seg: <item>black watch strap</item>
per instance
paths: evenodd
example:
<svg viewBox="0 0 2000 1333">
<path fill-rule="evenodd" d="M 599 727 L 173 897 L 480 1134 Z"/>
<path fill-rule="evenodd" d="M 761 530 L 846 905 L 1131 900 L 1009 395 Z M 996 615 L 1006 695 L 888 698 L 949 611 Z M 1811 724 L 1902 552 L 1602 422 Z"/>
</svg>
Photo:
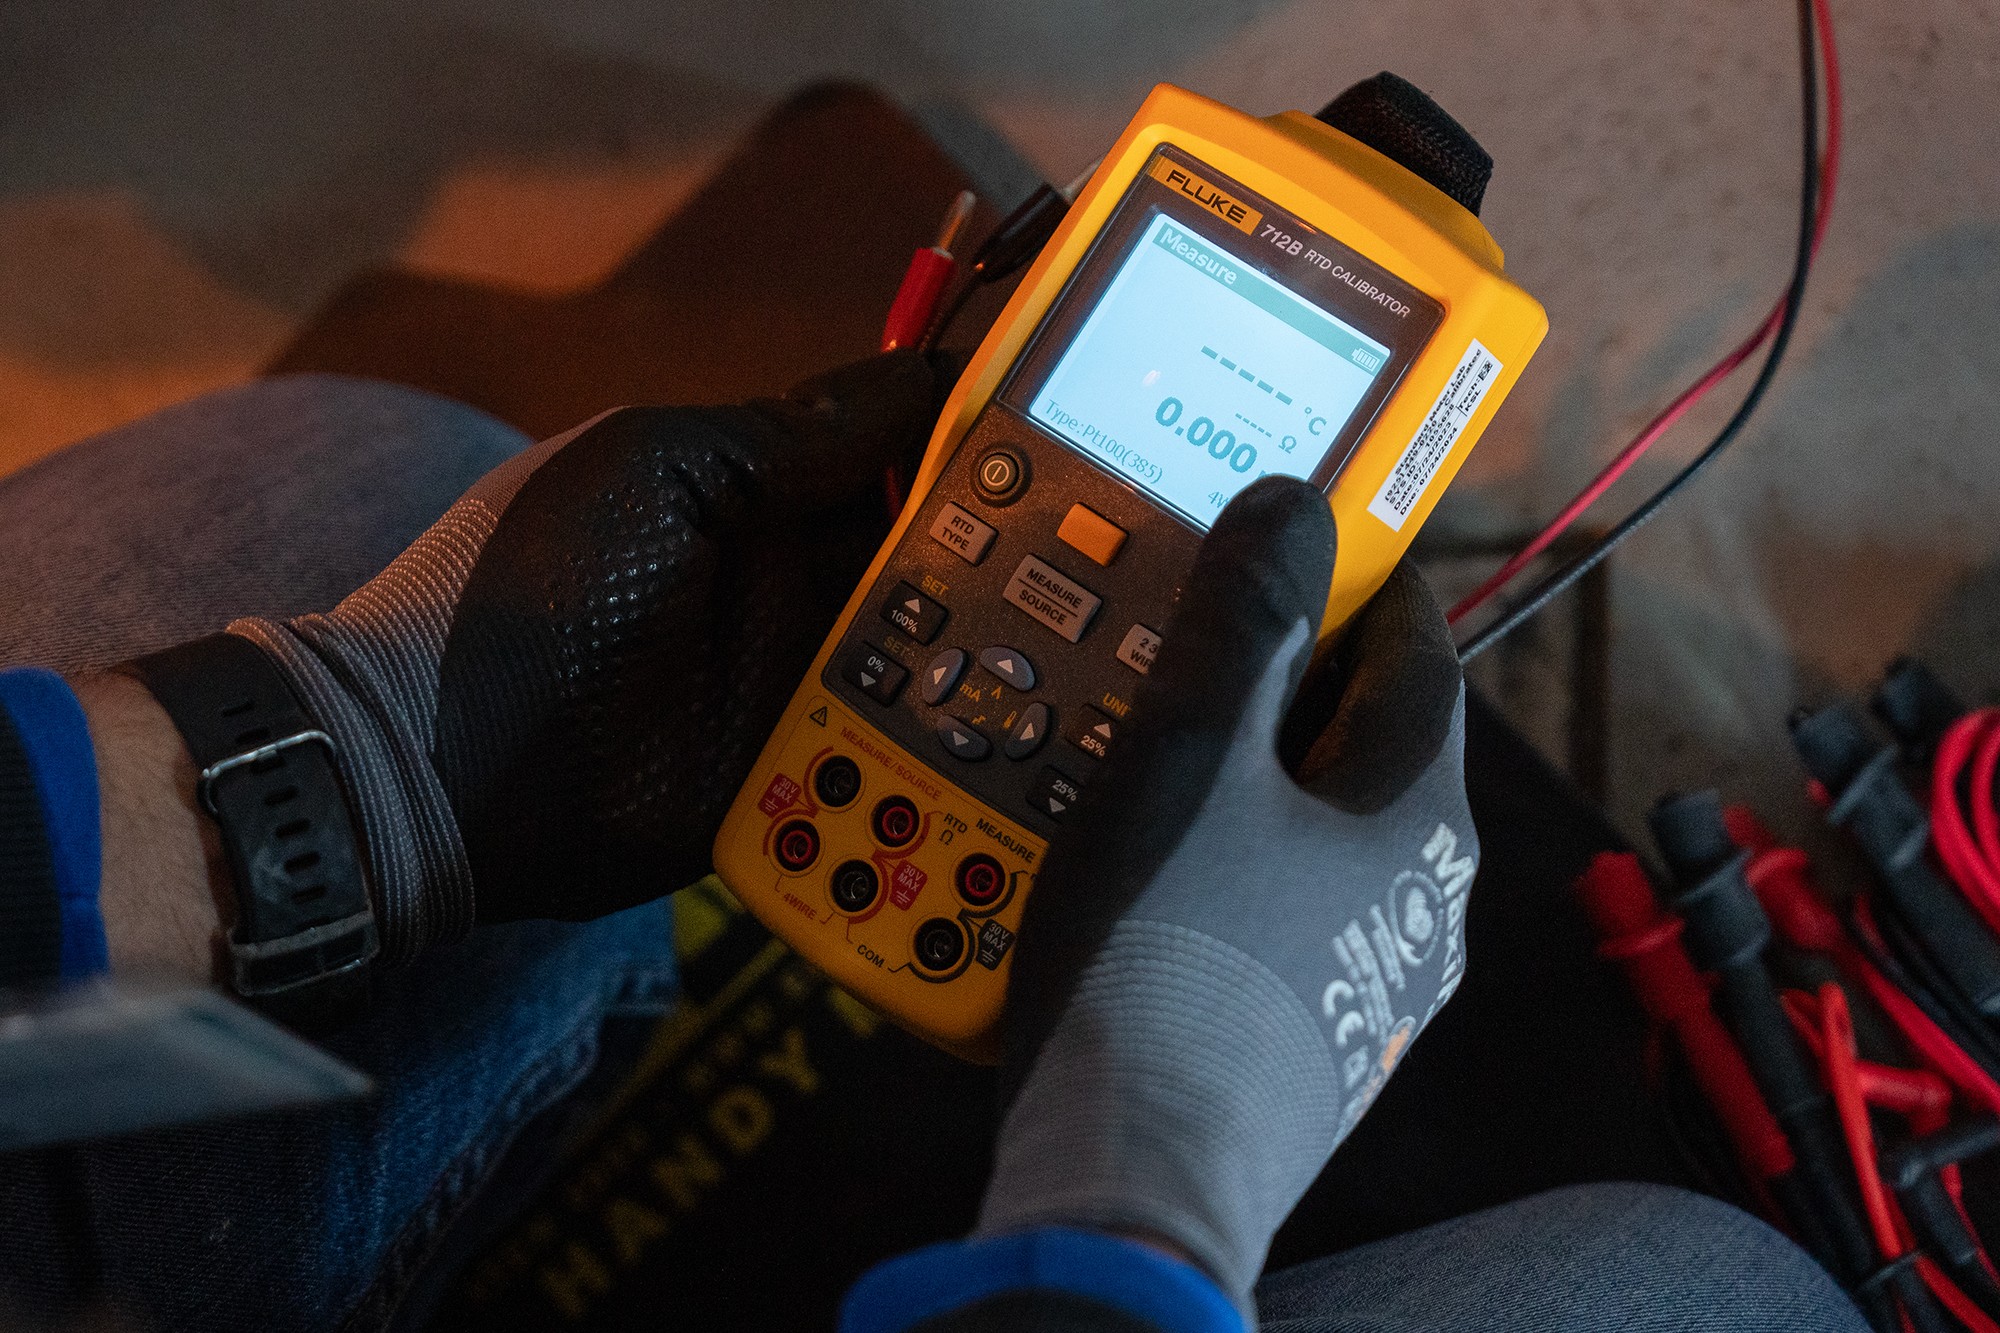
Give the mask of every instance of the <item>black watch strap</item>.
<svg viewBox="0 0 2000 1333">
<path fill-rule="evenodd" d="M 268 1014 L 296 1027 L 322 1030 L 354 1015 L 367 998 L 370 963 L 378 951 L 377 929 L 368 892 L 358 831 L 334 762 L 334 743 L 306 714 L 274 663 L 252 643 L 234 635 L 216 634 L 136 659 L 129 665 L 176 724 L 199 769 L 197 798 L 218 826 L 236 885 L 236 920 L 229 939 L 232 989 Z"/>
</svg>

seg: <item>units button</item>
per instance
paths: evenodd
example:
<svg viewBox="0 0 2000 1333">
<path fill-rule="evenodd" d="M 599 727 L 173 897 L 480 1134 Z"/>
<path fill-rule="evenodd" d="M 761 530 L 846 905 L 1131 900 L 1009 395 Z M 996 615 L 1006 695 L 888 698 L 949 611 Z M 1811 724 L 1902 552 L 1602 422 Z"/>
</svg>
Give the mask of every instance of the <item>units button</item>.
<svg viewBox="0 0 2000 1333">
<path fill-rule="evenodd" d="M 939 726 L 937 734 L 946 751 L 958 759 L 970 762 L 985 759 L 991 753 L 991 744 L 985 735 L 970 725 L 956 719 L 948 719 Z"/>
<path fill-rule="evenodd" d="M 946 503 L 932 523 L 929 532 L 931 538 L 971 564 L 978 564 L 990 548 L 996 536 L 996 530 L 956 503 Z"/>
<path fill-rule="evenodd" d="M 1059 823 L 1080 796 L 1080 787 L 1076 782 L 1052 766 L 1044 766 L 1027 794 L 1028 805 Z"/>
<path fill-rule="evenodd" d="M 1059 539 L 1100 565 L 1108 566 L 1118 554 L 1128 535 L 1126 531 L 1081 503 L 1073 505 L 1059 526 L 1057 533 Z"/>
<path fill-rule="evenodd" d="M 1097 760 L 1107 757 L 1118 723 L 1114 718 L 1095 708 L 1085 707 L 1076 712 L 1064 729 L 1064 738 L 1071 744 Z"/>
<path fill-rule="evenodd" d="M 841 672 L 842 677 L 878 703 L 889 704 L 893 702 L 908 676 L 907 670 L 889 658 L 880 650 L 866 644 L 859 644 L 848 650 Z"/>
<path fill-rule="evenodd" d="M 1014 450 L 1003 446 L 993 448 L 984 453 L 975 465 L 973 477 L 974 486 L 979 495 L 990 504 L 1001 506 L 1011 503 L 1027 490 L 1029 471 L 1026 459 Z"/>
<path fill-rule="evenodd" d="M 1072 643 L 1079 642 L 1103 600 L 1045 562 L 1031 555 L 1024 558 L 1012 576 L 1003 594 L 1005 599 Z"/>
<path fill-rule="evenodd" d="M 1141 674 L 1148 673 L 1161 644 L 1161 637 L 1158 632 L 1140 624 L 1134 624 L 1128 631 L 1117 651 L 1118 660 Z"/>
<path fill-rule="evenodd" d="M 1022 691 L 1032 690 L 1036 683 L 1036 674 L 1030 661 L 1017 650 L 1001 645 L 982 650 L 979 658 L 980 664 L 1012 688 Z"/>
<path fill-rule="evenodd" d="M 1037 751 L 1045 740 L 1051 724 L 1050 711 L 1046 704 L 1038 701 L 1030 703 L 1021 711 L 1003 746 L 1003 752 L 1008 759 L 1018 761 L 1028 758 Z"/>
<path fill-rule="evenodd" d="M 898 585 L 881 607 L 881 618 L 919 643 L 926 644 L 935 639 L 945 623 L 949 613 L 941 604 L 924 595 L 906 581 Z"/>
</svg>

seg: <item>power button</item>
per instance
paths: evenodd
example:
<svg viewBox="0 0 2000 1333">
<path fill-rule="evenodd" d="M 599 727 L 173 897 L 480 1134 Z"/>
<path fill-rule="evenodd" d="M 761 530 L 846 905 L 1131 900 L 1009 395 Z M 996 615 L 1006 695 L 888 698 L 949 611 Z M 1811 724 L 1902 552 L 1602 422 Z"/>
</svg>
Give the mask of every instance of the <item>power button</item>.
<svg viewBox="0 0 2000 1333">
<path fill-rule="evenodd" d="M 1029 483 L 1029 471 L 1026 459 L 1015 450 L 1002 446 L 989 449 L 979 459 L 974 470 L 974 486 L 979 495 L 990 504 L 998 506 L 1010 504 L 1024 493 Z"/>
</svg>

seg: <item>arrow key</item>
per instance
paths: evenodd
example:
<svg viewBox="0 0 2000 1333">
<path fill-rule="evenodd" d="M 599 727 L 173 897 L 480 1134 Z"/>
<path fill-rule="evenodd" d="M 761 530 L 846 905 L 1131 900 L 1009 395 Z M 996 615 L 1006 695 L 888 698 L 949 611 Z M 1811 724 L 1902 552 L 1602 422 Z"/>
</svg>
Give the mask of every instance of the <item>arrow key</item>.
<svg viewBox="0 0 2000 1333">
<path fill-rule="evenodd" d="M 1095 759 L 1104 759 L 1108 753 L 1118 724 L 1116 719 L 1096 708 L 1084 707 L 1075 713 L 1064 728 L 1064 739 Z"/>
<path fill-rule="evenodd" d="M 967 762 L 982 760 L 991 753 L 991 743 L 985 735 L 971 726 L 956 719 L 947 719 L 939 726 L 937 734 L 946 751 L 954 757 Z"/>
<path fill-rule="evenodd" d="M 981 650 L 980 664 L 1014 689 L 1025 691 L 1033 688 L 1036 682 L 1035 670 L 1028 659 L 1017 650 L 1002 646 L 995 646 Z"/>
<path fill-rule="evenodd" d="M 1003 752 L 1008 759 L 1018 761 L 1028 758 L 1040 748 L 1051 726 L 1050 710 L 1046 704 L 1038 701 L 1029 703 L 1022 711 L 1004 744 Z"/>
<path fill-rule="evenodd" d="M 925 668 L 920 677 L 921 697 L 924 704 L 934 706 L 941 704 L 953 691 L 965 669 L 968 657 L 964 649 L 952 648 L 939 653 Z"/>
<path fill-rule="evenodd" d="M 1027 802 L 1032 808 L 1060 823 L 1080 795 L 1080 785 L 1053 766 L 1044 766 L 1027 793 Z"/>
</svg>

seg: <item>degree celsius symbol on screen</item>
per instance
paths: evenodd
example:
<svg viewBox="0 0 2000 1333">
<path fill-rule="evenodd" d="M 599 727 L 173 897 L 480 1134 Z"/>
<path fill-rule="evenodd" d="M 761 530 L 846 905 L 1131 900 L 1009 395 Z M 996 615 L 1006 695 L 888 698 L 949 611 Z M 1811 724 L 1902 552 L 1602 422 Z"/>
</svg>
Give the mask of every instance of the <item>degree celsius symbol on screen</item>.
<svg viewBox="0 0 2000 1333">
<path fill-rule="evenodd" d="M 1263 274 L 1225 248 L 1158 213 L 1142 233 L 1033 400 L 1029 415 L 1086 455 L 1132 479 L 1150 494 L 1204 528 L 1238 491 L 1265 474 L 1310 477 L 1390 356 L 1390 350 Z"/>
</svg>

